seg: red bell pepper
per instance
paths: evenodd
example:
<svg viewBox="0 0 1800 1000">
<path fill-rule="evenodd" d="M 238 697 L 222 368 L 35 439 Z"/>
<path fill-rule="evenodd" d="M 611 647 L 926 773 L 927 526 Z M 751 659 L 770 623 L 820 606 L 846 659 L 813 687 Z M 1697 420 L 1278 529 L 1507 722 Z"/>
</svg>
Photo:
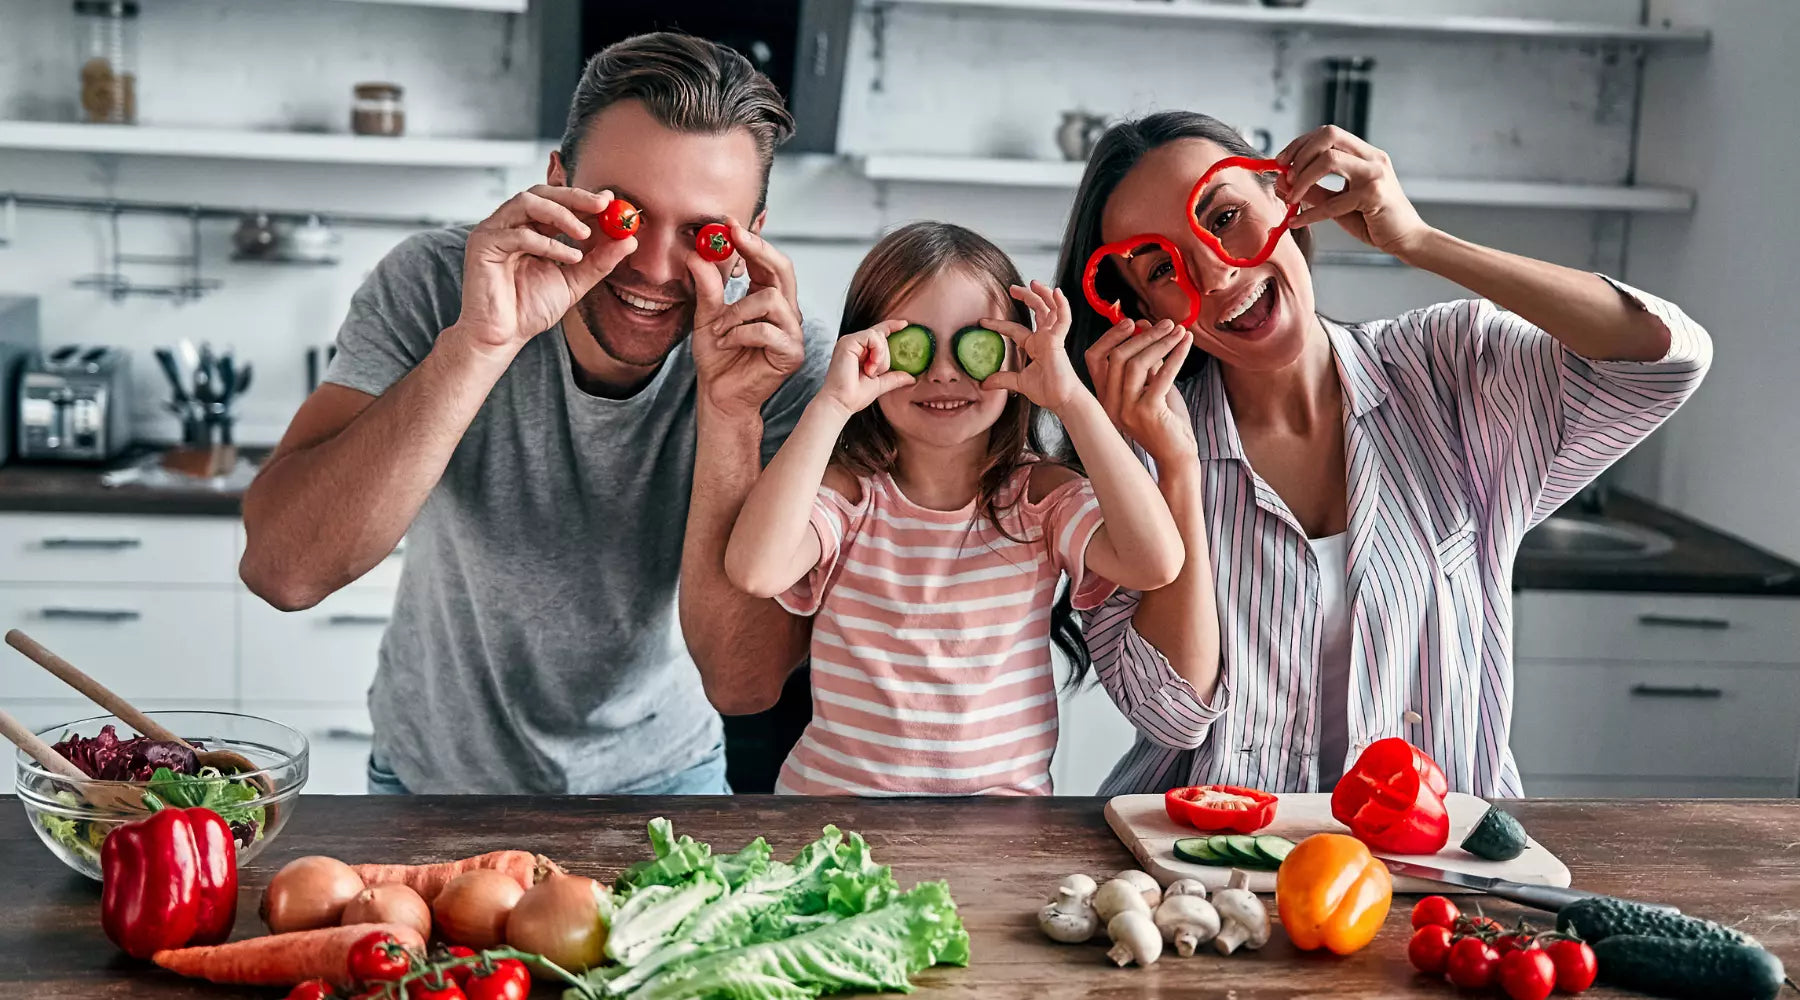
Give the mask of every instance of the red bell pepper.
<svg viewBox="0 0 1800 1000">
<path fill-rule="evenodd" d="M 1223 246 L 1221 240 L 1201 223 L 1196 214 L 1196 208 L 1208 185 L 1220 172 L 1235 168 L 1261 173 L 1275 172 L 1287 176 L 1288 168 L 1276 160 L 1245 157 L 1228 157 L 1217 162 L 1202 175 L 1190 192 L 1187 207 L 1188 223 L 1195 236 L 1211 250 L 1224 264 L 1242 268 L 1259 266 L 1271 257 L 1283 234 L 1288 231 L 1288 225 L 1301 208 L 1298 203 L 1290 204 L 1280 222 L 1268 230 L 1263 244 L 1255 255 L 1244 258 L 1233 257 Z"/>
<path fill-rule="evenodd" d="M 102 842 L 102 926 L 109 939 L 133 957 L 148 958 L 157 950 L 222 943 L 229 937 L 236 917 L 237 891 L 236 846 L 229 826 L 213 811 L 203 808 L 163 808 L 147 818 L 116 827 Z"/>
<path fill-rule="evenodd" d="M 1379 851 L 1396 854 L 1434 854 L 1448 842 L 1450 826 L 1445 800 L 1449 783 L 1440 767 L 1424 752 L 1395 736 L 1372 743 L 1336 785 L 1331 797 L 1332 815 L 1359 839 Z"/>
<path fill-rule="evenodd" d="M 1165 794 L 1165 808 L 1171 820 L 1205 831 L 1227 831 L 1243 834 L 1250 834 L 1267 826 L 1274 818 L 1278 801 L 1274 794 L 1257 789 L 1224 785 L 1207 785 L 1169 789 Z M 1209 791 L 1247 798 L 1252 801 L 1245 805 L 1210 804 L 1203 801 Z"/>
<path fill-rule="evenodd" d="M 1153 233 L 1145 233 L 1103 245 L 1092 253 L 1084 269 L 1082 286 L 1086 299 L 1093 308 L 1112 323 L 1117 324 L 1123 321 L 1123 313 L 1118 303 L 1105 301 L 1099 294 L 1096 285 L 1099 267 L 1108 257 L 1116 255 L 1122 260 L 1129 260 L 1137 253 L 1147 248 L 1161 249 L 1170 255 L 1173 279 L 1189 300 L 1189 310 L 1178 325 L 1188 327 L 1196 323 L 1200 314 L 1201 296 L 1188 273 L 1179 249 L 1168 239 Z"/>
</svg>

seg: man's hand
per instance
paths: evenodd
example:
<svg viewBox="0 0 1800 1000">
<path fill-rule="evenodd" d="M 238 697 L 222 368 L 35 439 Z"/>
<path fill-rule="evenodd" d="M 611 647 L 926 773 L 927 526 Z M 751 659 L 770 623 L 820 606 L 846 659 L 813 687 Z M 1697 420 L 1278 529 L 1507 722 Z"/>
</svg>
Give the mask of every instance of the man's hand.
<svg viewBox="0 0 1800 1000">
<path fill-rule="evenodd" d="M 725 412 L 759 415 L 762 406 L 806 358 L 793 266 L 788 259 L 759 236 L 730 221 L 730 240 L 747 267 L 751 287 L 742 299 L 729 305 L 723 302 L 724 283 L 717 266 L 702 259 L 696 251 L 686 262 L 695 282 L 696 301 L 692 345 L 702 401 Z"/>
<path fill-rule="evenodd" d="M 531 338 L 555 325 L 564 314 L 638 246 L 635 237 L 613 241 L 592 224 L 613 199 L 610 192 L 538 185 L 509 199 L 471 232 L 466 249 L 461 313 L 454 327 L 473 347 L 508 357 Z M 572 246 L 555 238 L 563 234 L 576 242 Z"/>
</svg>

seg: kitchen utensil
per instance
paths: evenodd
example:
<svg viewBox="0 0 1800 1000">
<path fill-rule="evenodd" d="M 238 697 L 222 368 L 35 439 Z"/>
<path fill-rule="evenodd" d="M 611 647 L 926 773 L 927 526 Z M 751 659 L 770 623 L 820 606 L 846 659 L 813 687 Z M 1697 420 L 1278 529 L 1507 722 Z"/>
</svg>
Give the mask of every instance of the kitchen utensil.
<svg viewBox="0 0 1800 1000">
<path fill-rule="evenodd" d="M 9 713 L 0 708 L 0 733 L 49 771 L 70 781 L 93 806 L 109 810 L 148 813 L 148 809 L 142 801 L 142 792 L 126 784 L 114 782 L 99 782 L 92 779 Z"/>
<path fill-rule="evenodd" d="M 1072 161 L 1085 161 L 1108 125 L 1106 119 L 1102 116 L 1075 110 L 1062 111 L 1062 120 L 1055 133 L 1057 144 L 1065 159 Z"/>
<path fill-rule="evenodd" d="M 19 412 L 18 455 L 29 459 L 88 462 L 109 460 L 122 452 L 131 441 L 130 419 L 132 387 L 128 352 L 118 347 L 66 345 L 27 361 L 18 383 Z"/>
<path fill-rule="evenodd" d="M 1499 878 L 1470 874 L 1377 855 L 1391 873 L 1494 896 L 1546 911 L 1556 912 L 1569 903 L 1601 894 L 1565 887 L 1521 883 Z"/>
<path fill-rule="evenodd" d="M 247 362 L 237 367 L 234 378 L 233 398 L 241 396 L 250 388 L 252 376 L 252 364 Z"/>
<path fill-rule="evenodd" d="M 332 248 L 338 241 L 338 235 L 316 215 L 309 215 L 302 224 L 291 229 L 286 235 L 287 254 L 295 259 L 311 261 L 330 261 Z"/>
<path fill-rule="evenodd" d="M 1162 794 L 1139 794 L 1113 797 L 1104 810 L 1109 824 L 1147 872 L 1165 884 L 1180 878 L 1196 878 L 1212 889 L 1225 886 L 1230 868 L 1200 865 L 1175 859 L 1172 848 L 1175 840 L 1206 835 L 1176 823 L 1167 816 Z M 1508 862 L 1484 861 L 1453 846 L 1435 856 L 1407 857 L 1399 859 L 1446 869 L 1533 885 L 1567 887 L 1572 875 L 1562 861 L 1533 839 L 1522 855 Z M 1282 836 L 1297 842 L 1316 832 L 1348 832 L 1331 815 L 1329 793 L 1280 793 L 1274 821 L 1261 832 Z M 1489 807 L 1485 800 L 1463 793 L 1452 792 L 1446 798 L 1451 824 L 1450 845 L 1458 845 Z M 1393 890 L 1399 893 L 1468 892 L 1468 887 L 1453 887 L 1397 874 Z M 1274 891 L 1275 872 L 1251 871 L 1249 888 L 1260 893 Z"/>
<path fill-rule="evenodd" d="M 199 357 L 197 349 L 191 340 L 184 338 L 175 344 L 175 353 L 181 364 L 184 384 L 191 385 L 194 379 L 194 374 L 199 365 Z"/>
<path fill-rule="evenodd" d="M 160 347 L 155 349 L 154 353 L 160 366 L 171 385 L 174 401 L 179 404 L 187 402 L 188 398 L 185 386 L 177 363 L 172 351 L 167 348 Z"/>
<path fill-rule="evenodd" d="M 1336 58 L 1324 60 L 1325 84 L 1324 109 L 1324 124 L 1335 125 L 1361 138 L 1367 138 L 1371 96 L 1370 74 L 1374 66 L 1374 59 L 1366 57 Z"/>
<path fill-rule="evenodd" d="M 249 258 L 260 258 L 273 255 L 277 250 L 279 239 L 274 223 L 267 214 L 258 212 L 243 215 L 232 237 L 234 248 L 239 256 Z"/>
</svg>

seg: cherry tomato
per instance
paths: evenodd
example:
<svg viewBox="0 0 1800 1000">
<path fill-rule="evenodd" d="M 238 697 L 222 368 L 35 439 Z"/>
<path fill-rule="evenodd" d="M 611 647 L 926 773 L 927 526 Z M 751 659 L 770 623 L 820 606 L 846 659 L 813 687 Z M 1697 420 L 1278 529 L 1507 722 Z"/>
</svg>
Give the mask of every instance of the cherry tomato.
<svg viewBox="0 0 1800 1000">
<path fill-rule="evenodd" d="M 332 1000 L 335 996 L 331 984 L 322 979 L 311 979 L 295 985 L 286 996 L 286 1000 Z"/>
<path fill-rule="evenodd" d="M 1453 929 L 1458 936 L 1477 934 L 1499 934 L 1503 932 L 1503 926 L 1494 918 L 1483 916 L 1471 916 L 1464 914 L 1456 921 L 1456 925 Z"/>
<path fill-rule="evenodd" d="M 1411 964 L 1422 972 L 1441 974 L 1445 972 L 1447 960 L 1453 944 L 1450 928 L 1434 925 L 1418 928 L 1409 942 L 1407 952 Z"/>
<path fill-rule="evenodd" d="M 1513 933 L 1504 935 L 1495 940 L 1494 946 L 1498 954 L 1503 958 L 1512 952 L 1526 949 L 1533 946 L 1533 936 L 1527 933 Z"/>
<path fill-rule="evenodd" d="M 1533 948 L 1514 951 L 1501 960 L 1497 979 L 1510 1000 L 1544 1000 L 1550 995 L 1555 984 L 1556 972 L 1552 959 L 1542 950 Z"/>
<path fill-rule="evenodd" d="M 502 959 L 494 963 L 493 971 L 484 974 L 477 974 L 469 979 L 466 990 L 467 1000 L 525 1000 L 531 991 L 531 976 L 523 963 L 515 959 Z"/>
<path fill-rule="evenodd" d="M 729 258 L 734 251 L 729 234 L 729 227 L 721 223 L 711 223 L 701 228 L 696 235 L 696 250 L 702 259 L 712 262 L 721 262 Z"/>
<path fill-rule="evenodd" d="M 1454 927 L 1461 912 L 1455 903 L 1440 894 L 1421 898 L 1411 911 L 1411 923 L 1415 929 L 1431 926 Z"/>
<path fill-rule="evenodd" d="M 1559 939 L 1545 946 L 1544 951 L 1553 963 L 1555 970 L 1556 987 L 1558 991 L 1571 994 L 1583 992 L 1594 984 L 1597 973 L 1597 963 L 1595 954 L 1590 946 L 1584 942 L 1568 939 Z"/>
<path fill-rule="evenodd" d="M 601 213 L 599 220 L 602 233 L 614 240 L 622 240 L 635 234 L 641 223 L 641 212 L 629 202 L 615 197 Z"/>
<path fill-rule="evenodd" d="M 392 934 L 376 931 L 360 939 L 352 946 L 348 958 L 348 971 L 354 980 L 364 983 L 398 980 L 410 969 L 411 956 Z"/>
<path fill-rule="evenodd" d="M 441 978 L 441 985 L 427 985 L 433 981 L 429 977 L 412 982 L 407 989 L 407 994 L 410 1000 L 467 1000 L 466 993 L 452 980 L 447 976 Z"/>
<path fill-rule="evenodd" d="M 475 973 L 476 965 L 464 965 L 450 968 L 445 973 L 460 987 L 466 987 L 469 979 Z M 463 946 L 450 946 L 447 953 L 453 958 L 470 958 L 478 954 L 473 950 Z"/>
<path fill-rule="evenodd" d="M 1484 989 L 1493 983 L 1499 957 L 1495 949 L 1478 937 L 1465 937 L 1456 941 L 1451 947 L 1446 964 L 1446 973 L 1452 984 L 1465 989 Z"/>
</svg>

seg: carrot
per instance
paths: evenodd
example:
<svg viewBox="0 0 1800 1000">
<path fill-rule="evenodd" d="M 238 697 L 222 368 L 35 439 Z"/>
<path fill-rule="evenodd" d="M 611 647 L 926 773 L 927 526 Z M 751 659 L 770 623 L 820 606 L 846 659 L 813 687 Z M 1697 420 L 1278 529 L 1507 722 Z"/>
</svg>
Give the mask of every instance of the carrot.
<svg viewBox="0 0 1800 1000">
<path fill-rule="evenodd" d="M 353 946 L 369 934 L 386 931 L 408 948 L 422 949 L 425 943 L 415 929 L 401 924 L 383 923 L 350 925 L 269 935 L 219 945 L 157 950 L 152 957 L 154 964 L 182 975 L 218 983 L 277 986 L 291 986 L 318 977 L 340 986 L 352 985 L 347 959 Z"/>
<path fill-rule="evenodd" d="M 351 866 L 367 885 L 398 882 L 414 889 L 428 904 L 433 902 L 446 884 L 458 875 L 477 869 L 491 869 L 499 871 L 517 880 L 522 888 L 529 889 L 553 873 L 560 873 L 562 869 L 547 857 L 520 850 L 501 850 L 454 861 L 414 865 L 392 864 L 368 864 Z"/>
</svg>

